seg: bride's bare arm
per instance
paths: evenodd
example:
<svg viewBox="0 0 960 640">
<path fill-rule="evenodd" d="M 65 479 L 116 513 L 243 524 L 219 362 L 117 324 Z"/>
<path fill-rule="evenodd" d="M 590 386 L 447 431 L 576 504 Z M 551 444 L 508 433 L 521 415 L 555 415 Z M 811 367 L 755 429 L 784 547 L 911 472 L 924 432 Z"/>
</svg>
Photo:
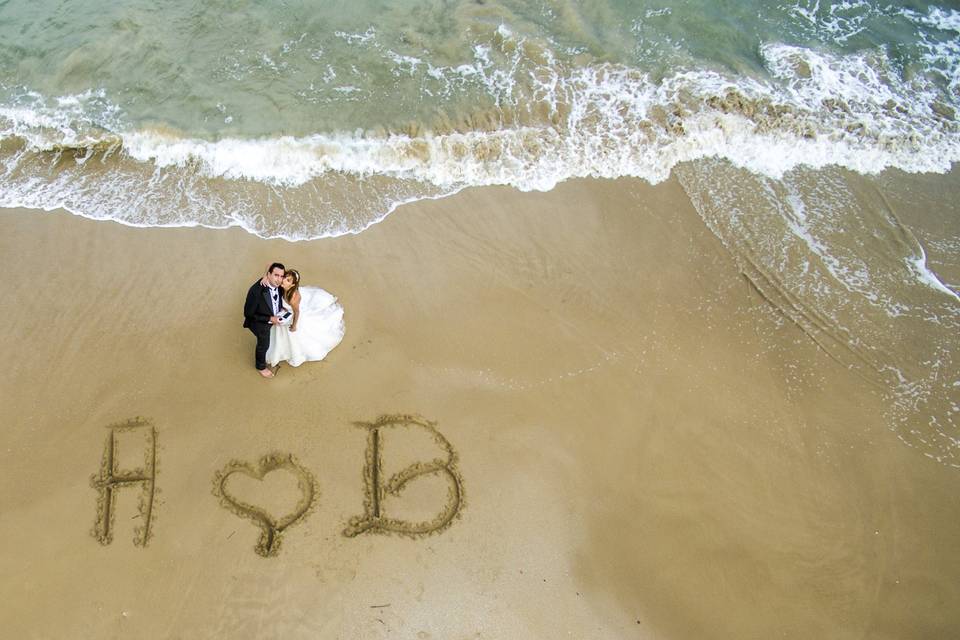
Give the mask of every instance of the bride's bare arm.
<svg viewBox="0 0 960 640">
<path fill-rule="evenodd" d="M 299 291 L 296 291 L 292 297 L 290 301 L 291 308 L 293 309 L 293 320 L 291 324 L 290 331 L 296 331 L 297 327 L 297 323 L 300 315 L 299 308 L 301 299 L 301 295 Z"/>
</svg>

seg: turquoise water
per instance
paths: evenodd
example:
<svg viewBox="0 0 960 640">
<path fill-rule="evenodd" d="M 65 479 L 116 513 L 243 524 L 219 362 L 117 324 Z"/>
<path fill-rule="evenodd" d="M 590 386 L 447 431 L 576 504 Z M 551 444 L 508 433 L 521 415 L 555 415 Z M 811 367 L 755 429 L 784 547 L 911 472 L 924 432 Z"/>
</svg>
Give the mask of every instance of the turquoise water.
<svg viewBox="0 0 960 640">
<path fill-rule="evenodd" d="M 574 176 L 638 176 L 653 182 L 664 180 L 678 162 L 720 156 L 760 174 L 778 176 L 797 166 L 841 165 L 868 174 L 893 166 L 910 171 L 945 171 L 960 155 L 956 110 L 960 93 L 960 12 L 931 3 L 825 2 L 521 2 L 499 1 L 108 3 L 87 0 L 0 3 L 0 147 L 6 169 L 0 204 L 45 208 L 62 206 L 79 214 L 142 225 L 240 225 L 259 235 L 302 239 L 360 231 L 405 201 L 451 193 L 470 185 L 507 184 L 523 189 L 545 189 Z"/>
<path fill-rule="evenodd" d="M 894 7 L 864 2 L 482 2 L 281 2 L 119 3 L 43 0 L 39 2 L 5 2 L 0 11 L 3 100 L 7 105 L 54 106 L 57 99 L 95 93 L 84 102 L 92 122 L 116 133 L 155 128 L 203 139 L 267 137 L 407 130 L 410 125 L 429 130 L 477 128 L 469 119 L 479 111 L 493 108 L 507 122 L 518 117 L 545 124 L 530 106 L 544 98 L 531 73 L 569 80 L 574 69 L 620 64 L 659 83 L 680 71 L 715 71 L 734 83 L 742 76 L 771 82 L 769 46 L 793 46 L 836 56 L 869 53 L 901 78 L 889 80 L 892 86 L 918 72 L 943 89 L 955 79 L 955 61 L 935 50 L 956 54 L 956 15 L 923 2 Z M 931 51 L 940 61 L 925 60 Z"/>
<path fill-rule="evenodd" d="M 469 186 L 508 185 L 524 190 L 547 190 L 572 177 L 637 177 L 655 184 L 675 175 L 707 226 L 718 236 L 758 292 L 843 365 L 879 386 L 889 399 L 891 426 L 903 441 L 944 465 L 960 466 L 960 363 L 955 362 L 960 311 L 960 247 L 954 234 L 959 189 L 920 182 L 919 174 L 948 172 L 960 156 L 960 13 L 944 3 L 792 0 L 779 2 L 471 1 L 297 2 L 223 0 L 200 3 L 98 2 L 91 0 L 0 0 L 0 207 L 63 208 L 79 215 L 137 226 L 239 226 L 259 236 L 304 240 L 361 232 L 406 202 L 449 195 Z M 941 232 L 924 235 L 899 220 L 920 206 Z"/>
</svg>

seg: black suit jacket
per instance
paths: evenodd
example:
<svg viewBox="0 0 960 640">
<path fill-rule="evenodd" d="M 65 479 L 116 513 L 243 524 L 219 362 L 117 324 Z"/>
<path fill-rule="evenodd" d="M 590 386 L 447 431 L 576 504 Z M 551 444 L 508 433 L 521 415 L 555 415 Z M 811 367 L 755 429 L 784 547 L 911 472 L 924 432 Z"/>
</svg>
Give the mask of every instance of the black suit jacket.
<svg viewBox="0 0 960 640">
<path fill-rule="evenodd" d="M 244 320 L 243 327 L 253 329 L 257 331 L 269 330 L 270 324 L 270 318 L 274 315 L 273 311 L 273 307 L 270 296 L 271 293 L 269 287 L 263 286 L 259 280 L 252 285 L 248 291 L 244 307 Z"/>
</svg>

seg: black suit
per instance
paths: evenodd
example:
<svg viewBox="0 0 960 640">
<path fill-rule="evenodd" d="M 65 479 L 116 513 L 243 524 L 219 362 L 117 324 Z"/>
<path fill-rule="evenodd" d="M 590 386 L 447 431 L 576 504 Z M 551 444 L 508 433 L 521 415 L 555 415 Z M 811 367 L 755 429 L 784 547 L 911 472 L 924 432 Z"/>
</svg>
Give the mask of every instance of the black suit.
<svg viewBox="0 0 960 640">
<path fill-rule="evenodd" d="M 270 288 L 262 285 L 258 280 L 248 290 L 244 307 L 244 327 L 250 329 L 257 339 L 255 354 L 255 365 L 258 370 L 266 369 L 266 354 L 270 344 L 270 332 L 271 328 L 270 319 L 274 314 Z M 279 288 L 275 291 L 279 295 Z"/>
</svg>

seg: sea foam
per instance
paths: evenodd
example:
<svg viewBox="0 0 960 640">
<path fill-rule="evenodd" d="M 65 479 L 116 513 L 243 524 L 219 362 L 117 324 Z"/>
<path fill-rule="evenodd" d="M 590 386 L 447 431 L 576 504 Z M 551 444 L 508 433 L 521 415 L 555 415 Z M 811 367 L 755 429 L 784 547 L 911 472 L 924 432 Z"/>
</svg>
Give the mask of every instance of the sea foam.
<svg viewBox="0 0 960 640">
<path fill-rule="evenodd" d="M 545 190 L 570 177 L 631 175 L 659 183 L 677 162 L 720 156 L 760 174 L 778 178 L 794 167 L 836 165 L 871 174 L 892 166 L 908 171 L 945 171 L 960 155 L 956 123 L 932 109 L 939 97 L 932 87 L 899 81 L 884 54 L 834 56 L 776 43 L 762 46 L 761 54 L 776 83 L 743 78 L 733 80 L 714 72 L 684 71 L 656 83 L 634 69 L 615 65 L 600 65 L 564 72 L 553 69 L 537 78 L 530 100 L 548 114 L 566 113 L 559 121 L 487 131 L 449 132 L 412 137 L 405 135 L 323 134 L 254 140 L 228 139 L 211 142 L 142 131 L 124 134 L 124 148 L 134 159 L 156 163 L 160 167 L 196 165 L 206 176 L 258 180 L 282 186 L 299 186 L 332 170 L 362 176 L 380 174 L 429 182 L 441 187 L 507 184 L 523 190 Z"/>
<path fill-rule="evenodd" d="M 443 80 L 452 91 L 467 78 L 485 87 L 499 105 L 501 124 L 478 129 L 422 126 L 415 135 L 397 132 L 319 132 L 313 135 L 205 140 L 176 131 L 132 126 L 102 91 L 48 99 L 27 91 L 13 104 L 0 107 L 0 136 L 18 151 L 3 158 L 7 178 L 0 188 L 0 204 L 10 206 L 27 202 L 45 209 L 61 206 L 88 216 L 99 189 L 107 190 L 118 213 L 108 214 L 98 205 L 98 215 L 134 224 L 229 226 L 242 218 L 244 227 L 259 235 L 304 238 L 354 232 L 383 217 L 400 202 L 452 193 L 467 186 L 509 185 L 521 190 L 548 190 L 567 178 L 635 176 L 656 183 L 666 179 L 678 163 L 719 157 L 759 175 L 778 178 L 796 167 L 840 166 L 869 175 L 891 167 L 910 172 L 945 172 L 960 156 L 960 130 L 955 119 L 956 101 L 924 73 L 907 79 L 882 49 L 844 56 L 776 42 L 761 45 L 759 52 L 767 74 L 733 76 L 706 69 L 681 70 L 660 79 L 622 64 L 565 65 L 541 48 L 534 64 L 523 41 L 506 28 L 497 29 L 498 53 L 483 44 L 475 47 L 473 64 L 426 70 L 429 77 Z M 72 167 L 73 178 L 85 183 L 69 194 L 43 188 L 46 199 L 38 203 L 36 183 L 43 171 L 62 170 L 65 148 L 74 162 L 109 156 L 139 165 L 131 174 L 147 173 L 171 185 L 198 190 L 190 195 L 170 194 L 189 204 L 172 219 L 148 215 L 137 204 L 163 197 L 135 182 L 123 186 L 130 202 L 117 203 L 117 176 L 94 178 Z M 248 197 L 244 213 L 229 209 L 198 187 L 205 179 L 257 184 L 308 209 L 283 220 Z M 322 209 L 325 201 L 304 196 L 334 184 L 348 185 L 340 200 L 354 203 L 356 215 Z M 933 12 L 919 18 L 954 28 L 958 15 Z M 493 52 L 512 58 L 513 73 L 491 62 Z M 397 68 L 406 69 L 429 63 L 400 55 Z M 366 187 L 377 179 L 407 186 L 385 190 Z M 943 57 L 930 59 L 931 71 L 942 72 Z M 59 153 L 54 164 L 40 156 Z M 311 215 L 330 218 L 304 224 Z"/>
</svg>

